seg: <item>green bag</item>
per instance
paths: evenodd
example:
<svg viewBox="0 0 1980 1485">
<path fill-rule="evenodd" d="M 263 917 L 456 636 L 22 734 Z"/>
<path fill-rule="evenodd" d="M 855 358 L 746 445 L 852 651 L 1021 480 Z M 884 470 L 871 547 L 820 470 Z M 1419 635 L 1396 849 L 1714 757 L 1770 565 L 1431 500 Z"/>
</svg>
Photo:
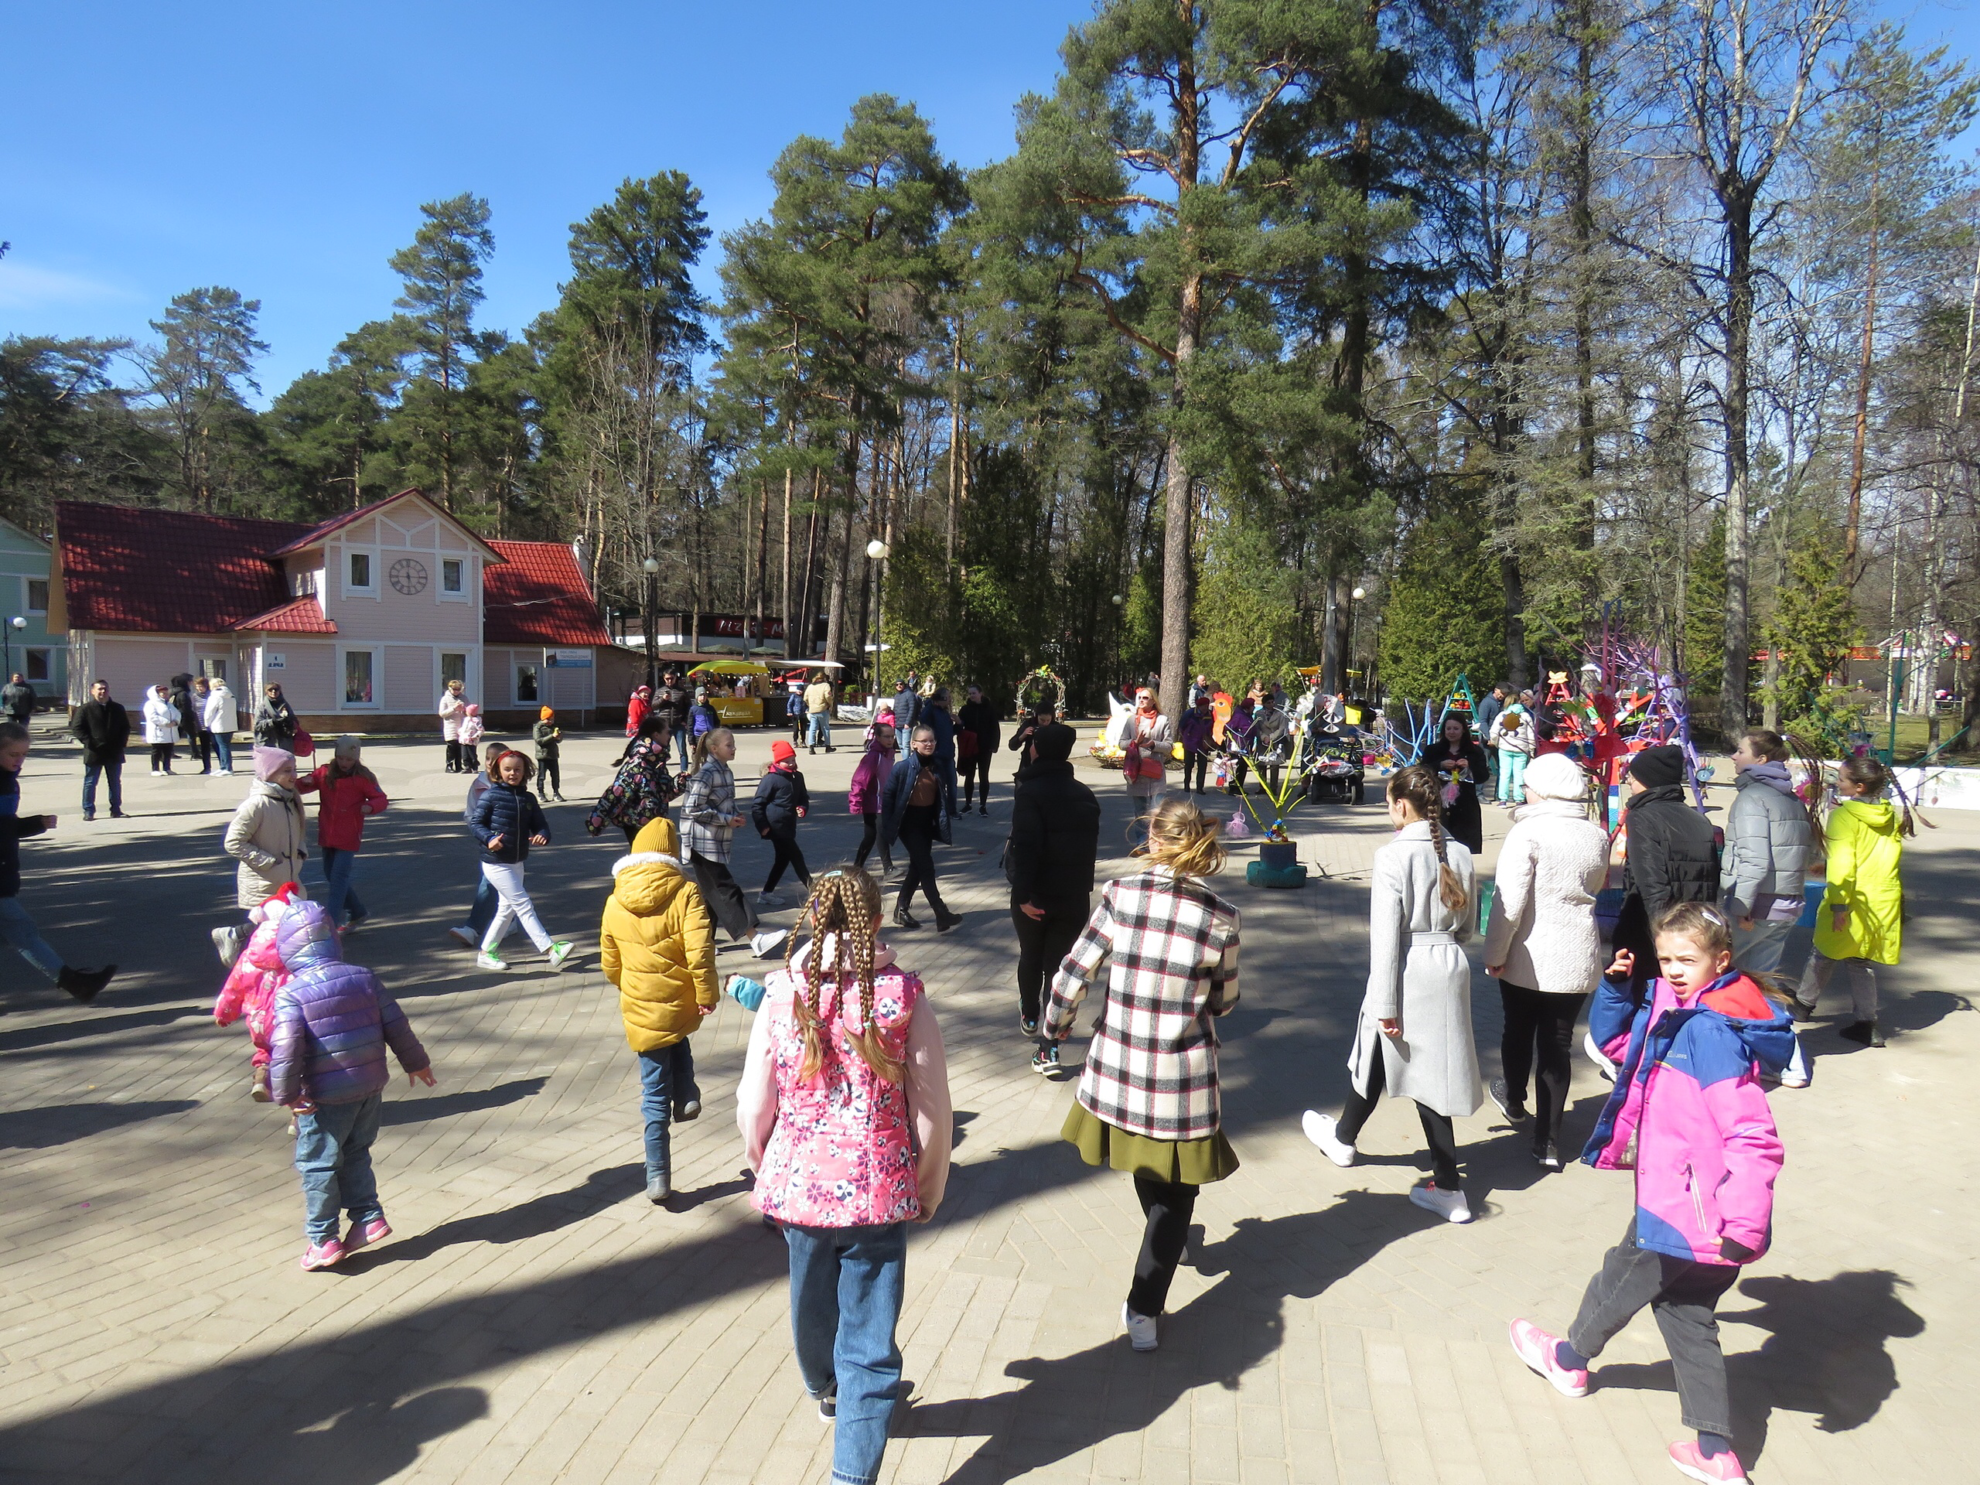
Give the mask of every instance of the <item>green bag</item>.
<svg viewBox="0 0 1980 1485">
<path fill-rule="evenodd" d="M 1487 879 L 1480 885 L 1479 896 L 1479 910 L 1477 924 L 1477 931 L 1481 936 L 1487 932 L 1491 908 L 1495 899 L 1495 880 Z"/>
</svg>

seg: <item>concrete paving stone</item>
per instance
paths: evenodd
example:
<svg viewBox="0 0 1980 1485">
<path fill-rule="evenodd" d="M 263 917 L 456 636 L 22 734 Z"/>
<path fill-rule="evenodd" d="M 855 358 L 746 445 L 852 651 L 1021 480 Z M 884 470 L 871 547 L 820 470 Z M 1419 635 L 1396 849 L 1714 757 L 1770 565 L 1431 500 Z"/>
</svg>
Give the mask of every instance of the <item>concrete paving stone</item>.
<svg viewBox="0 0 1980 1485">
<path fill-rule="evenodd" d="M 639 1197 L 637 1091 L 612 989 L 596 973 L 595 924 L 617 844 L 583 837 L 581 805 L 550 806 L 559 843 L 531 857 L 531 887 L 550 922 L 585 945 L 574 972 L 478 976 L 443 937 L 475 880 L 453 781 L 434 774 L 431 744 L 374 743 L 366 752 L 396 804 L 366 842 L 359 882 L 394 911 L 351 941 L 399 997 L 437 1060 L 438 1089 L 392 1089 L 376 1164 L 397 1236 L 328 1276 L 298 1273 L 300 1201 L 281 1114 L 245 1099 L 246 1039 L 206 1016 L 219 979 L 204 930 L 231 917 L 231 872 L 210 845 L 241 792 L 236 780 L 134 780 L 133 808 L 202 810 L 60 829 L 27 845 L 26 903 L 57 946 L 139 928 L 147 948 L 86 1012 L 19 978 L 0 978 L 0 1087 L 7 1110 L 172 1109 L 42 1148 L 0 1148 L 0 1479 L 318 1479 L 333 1454 L 377 1481 L 823 1479 L 831 1442 L 801 1399 L 791 1361 L 780 1252 L 738 1191 L 733 1091 L 751 1018 L 726 1004 L 695 1036 L 706 1113 L 676 1130 L 676 1179 L 695 1207 L 658 1214 Z M 1663 1446 L 1680 1431 L 1661 1338 L 1647 1315 L 1616 1337 L 1586 1401 L 1562 1400 L 1511 1356 L 1502 1327 L 1516 1313 L 1561 1327 L 1630 1214 L 1629 1180 L 1578 1168 L 1540 1180 L 1490 1109 L 1457 1125 L 1481 1220 L 1465 1230 L 1436 1227 L 1402 1200 L 1424 1165 L 1414 1121 L 1400 1105 L 1378 1111 L 1350 1173 L 1325 1165 L 1297 1133 L 1302 1107 L 1338 1108 L 1365 953 L 1366 869 L 1387 828 L 1372 807 L 1302 812 L 1301 854 L 1329 871 L 1297 894 L 1222 884 L 1245 911 L 1244 1002 L 1224 1025 L 1225 1115 L 1245 1168 L 1199 1200 L 1195 1266 L 1179 1273 L 1156 1357 L 1130 1357 L 1117 1326 L 1141 1222 L 1126 1178 L 1085 1168 L 1056 1138 L 1072 1089 L 1030 1075 L 1010 1022 L 1010 949 L 995 861 L 1008 816 L 965 820 L 941 870 L 969 919 L 953 935 L 895 934 L 941 1014 L 964 1133 L 945 1211 L 912 1234 L 902 1348 L 935 1432 L 894 1442 L 883 1481 L 1146 1480 L 1648 1481 L 1670 1477 Z M 1777 1190 L 1776 1245 L 1726 1301 L 1723 1333 L 1749 1461 L 1758 1480 L 1950 1482 L 1975 1453 L 1980 1275 L 1966 1256 L 1980 1201 L 1935 1155 L 1980 1123 L 1966 951 L 1979 896 L 1980 820 L 1944 810 L 1909 848 L 1907 962 L 1885 975 L 1893 1045 L 1874 1054 L 1837 1041 L 1827 1009 L 1807 1033 L 1816 1087 L 1773 1099 L 1789 1157 Z M 817 806 L 805 842 L 821 860 L 856 828 L 841 810 L 851 752 L 805 759 Z M 23 808 L 72 808 L 78 765 L 60 744 L 30 758 Z M 566 748 L 574 800 L 602 787 L 619 740 L 595 736 Z M 1489 984 L 1474 984 L 1474 1022 L 1486 1070 L 1496 1069 L 1499 1006 Z M 1577 1062 L 1569 1134 L 1588 1127 L 1605 1087 Z M 1117 780 L 1094 773 L 1114 835 L 1123 818 Z M 745 734 L 739 778 L 752 777 L 768 739 Z M 743 840 L 738 875 L 762 869 L 761 842 Z M 1506 820 L 1488 810 L 1487 873 Z"/>
</svg>

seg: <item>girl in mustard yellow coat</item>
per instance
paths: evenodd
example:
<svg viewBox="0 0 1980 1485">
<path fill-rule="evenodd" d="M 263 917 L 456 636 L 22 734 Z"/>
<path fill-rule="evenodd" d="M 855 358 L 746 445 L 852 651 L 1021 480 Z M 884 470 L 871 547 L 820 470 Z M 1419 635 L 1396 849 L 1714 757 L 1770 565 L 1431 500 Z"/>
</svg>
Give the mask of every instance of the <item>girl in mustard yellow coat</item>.
<svg viewBox="0 0 1980 1485">
<path fill-rule="evenodd" d="M 1856 1019 L 1839 1032 L 1843 1038 L 1880 1048 L 1885 1043 L 1877 1022 L 1878 994 L 1874 965 L 1898 963 L 1901 949 L 1903 895 L 1900 873 L 1904 837 L 1914 830 L 1909 807 L 1899 811 L 1883 798 L 1892 780 L 1879 760 L 1866 756 L 1847 759 L 1840 768 L 1837 789 L 1840 802 L 1825 822 L 1828 886 L 1815 918 L 1814 947 L 1796 997 L 1797 1019 L 1813 1015 L 1820 995 L 1839 966 L 1850 984 Z"/>
<path fill-rule="evenodd" d="M 614 890 L 605 905 L 600 933 L 601 969 L 618 990 L 629 1045 L 639 1057 L 648 1199 L 659 1205 L 671 1195 L 670 1119 L 693 1120 L 701 1111 L 688 1038 L 718 1002 L 713 923 L 693 877 L 682 869 L 675 826 L 663 816 L 646 823 L 635 836 L 633 850 L 614 865 Z"/>
</svg>

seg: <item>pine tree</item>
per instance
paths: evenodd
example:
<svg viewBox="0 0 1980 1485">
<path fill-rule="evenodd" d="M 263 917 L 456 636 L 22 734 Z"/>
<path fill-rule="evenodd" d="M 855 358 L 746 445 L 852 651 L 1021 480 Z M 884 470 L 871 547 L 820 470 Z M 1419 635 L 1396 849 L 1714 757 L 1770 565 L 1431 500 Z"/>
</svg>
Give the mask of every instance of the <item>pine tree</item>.
<svg viewBox="0 0 1980 1485">
<path fill-rule="evenodd" d="M 244 400 L 244 391 L 260 392 L 252 374 L 255 358 L 268 348 L 254 336 L 261 301 L 248 300 L 232 289 L 218 286 L 190 290 L 173 298 L 162 319 L 150 322 L 164 343 L 140 354 L 146 377 L 145 393 L 155 401 L 159 419 L 175 447 L 178 465 L 177 494 L 189 507 L 212 513 L 220 497 L 253 482 L 243 471 L 234 479 L 238 449 L 256 444 L 258 430 Z"/>
<path fill-rule="evenodd" d="M 1467 676 L 1475 692 L 1497 680 L 1505 658 L 1503 614 L 1496 557 L 1468 514 L 1440 511 L 1417 523 L 1404 540 L 1381 623 L 1379 651 L 1384 686 L 1392 698 L 1419 702 L 1442 700 L 1460 674 Z"/>
<path fill-rule="evenodd" d="M 442 508 L 453 510 L 461 471 L 465 397 L 471 365 L 482 349 L 472 320 L 483 298 L 482 271 L 494 248 L 488 201 L 466 192 L 458 196 L 421 205 L 424 220 L 411 245 L 392 255 L 388 265 L 403 279 L 403 292 L 394 305 L 404 312 L 400 322 L 411 348 L 415 377 L 403 398 L 393 424 L 411 472 L 423 485 L 436 486 Z"/>
</svg>

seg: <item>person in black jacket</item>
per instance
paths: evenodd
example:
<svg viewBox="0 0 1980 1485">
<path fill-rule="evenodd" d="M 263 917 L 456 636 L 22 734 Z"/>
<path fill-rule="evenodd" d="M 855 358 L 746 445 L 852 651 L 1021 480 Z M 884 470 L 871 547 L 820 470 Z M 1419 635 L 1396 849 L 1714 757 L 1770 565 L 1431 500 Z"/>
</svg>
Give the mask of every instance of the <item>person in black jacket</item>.
<svg viewBox="0 0 1980 1485">
<path fill-rule="evenodd" d="M 796 839 L 797 822 L 808 815 L 809 795 L 802 773 L 797 769 L 795 747 L 781 738 L 771 747 L 772 763 L 761 778 L 752 804 L 751 817 L 760 836 L 770 841 L 775 854 L 773 864 L 758 898 L 758 907 L 778 908 L 786 905 L 773 892 L 788 865 L 808 890 L 812 877 Z"/>
<path fill-rule="evenodd" d="M 1087 922 L 1098 852 L 1101 806 L 1093 791 L 1075 777 L 1070 758 L 1076 735 L 1071 727 L 1051 722 L 1033 733 L 1022 783 L 1015 789 L 1008 862 L 1011 891 L 1011 918 L 1019 941 L 1018 983 L 1021 1031 L 1028 1037 L 1037 1037 L 1046 977 L 1059 967 Z M 1059 1066 L 1057 1043 L 1042 1042 L 1032 1064 L 1041 1074 Z"/>
<path fill-rule="evenodd" d="M 653 695 L 648 716 L 658 714 L 666 723 L 675 741 L 682 769 L 686 769 L 690 763 L 691 736 L 688 724 L 692 698 L 682 685 L 679 671 L 670 667 L 663 675 L 662 684 Z"/>
<path fill-rule="evenodd" d="M 204 731 L 202 719 L 204 697 L 195 697 L 193 676 L 188 672 L 171 676 L 168 700 L 178 711 L 181 720 L 180 733 L 188 748 L 188 759 L 202 764 L 202 773 L 210 773 L 210 744 L 201 742 Z"/>
<path fill-rule="evenodd" d="M 915 891 L 922 891 L 934 913 L 938 932 L 946 933 L 963 919 L 961 914 L 951 912 L 941 898 L 932 851 L 934 843 L 951 844 L 955 801 L 952 776 L 935 762 L 936 734 L 925 722 L 912 731 L 910 749 L 895 763 L 882 792 L 882 849 L 889 849 L 898 838 L 909 856 L 909 868 L 899 892 L 892 920 L 896 927 L 911 929 L 919 926 L 907 911 Z"/>
<path fill-rule="evenodd" d="M 1439 743 L 1426 750 L 1420 761 L 1437 773 L 1444 788 L 1442 825 L 1450 837 L 1464 844 L 1475 858 L 1482 852 L 1482 813 L 1477 791 L 1489 781 L 1490 767 L 1484 748 L 1473 739 L 1469 714 L 1451 712 L 1444 717 Z"/>
<path fill-rule="evenodd" d="M 969 811 L 973 782 L 981 780 L 981 799 L 978 814 L 988 816 L 989 766 L 1001 740 L 997 710 L 984 699 L 980 688 L 973 685 L 968 688 L 966 701 L 957 716 L 957 754 L 961 783 L 961 808 L 964 813 Z M 972 742 L 964 742 L 965 735 L 972 738 Z"/>
<path fill-rule="evenodd" d="M 498 947 L 512 925 L 519 921 L 537 949 L 545 954 L 552 970 L 561 969 L 575 947 L 571 940 L 552 940 L 538 918 L 524 883 L 524 867 L 530 847 L 550 844 L 549 827 L 535 795 L 527 788 L 534 766 L 524 754 L 510 749 L 496 759 L 493 781 L 472 808 L 471 827 L 483 846 L 482 873 L 501 899 L 476 957 L 479 968 L 501 971 L 509 968 Z"/>
<path fill-rule="evenodd" d="M 1615 951 L 1629 950 L 1635 957 L 1634 981 L 1645 984 L 1662 973 L 1651 927 L 1667 908 L 1681 902 L 1717 903 L 1720 885 L 1720 846 L 1715 828 L 1703 814 L 1684 801 L 1684 751 L 1674 744 L 1647 747 L 1633 758 L 1626 779 L 1624 897 L 1613 939 Z"/>
<path fill-rule="evenodd" d="M 1027 712 L 1021 710 L 1014 733 L 1008 745 L 1009 750 L 1019 753 L 1019 762 L 1013 778 L 1014 789 L 1026 780 L 1032 760 L 1030 745 L 1040 729 L 1054 721 L 1053 715 L 1041 707 Z"/>
<path fill-rule="evenodd" d="M 114 964 L 95 970 L 79 970 L 68 966 L 42 938 L 31 916 L 17 899 L 21 885 L 18 842 L 55 827 L 54 815 L 19 815 L 19 772 L 29 752 L 30 741 L 27 727 L 12 721 L 0 724 L 0 939 L 80 1003 L 90 1003 L 117 971 Z"/>
<path fill-rule="evenodd" d="M 84 773 L 82 804 L 84 821 L 93 821 L 99 777 L 106 780 L 111 817 L 122 818 L 121 772 L 132 725 L 124 707 L 111 699 L 107 683 L 99 679 L 91 683 L 91 699 L 78 708 L 71 722 L 71 733 L 82 746 Z"/>
<path fill-rule="evenodd" d="M 911 736 L 911 730 L 917 722 L 921 703 L 914 685 L 914 677 L 910 675 L 901 681 L 893 699 L 893 708 L 897 734 Z"/>
<path fill-rule="evenodd" d="M 14 672 L 4 688 L 0 688 L 0 705 L 14 722 L 24 727 L 28 725 L 35 705 L 36 694 L 21 672 Z"/>
</svg>

